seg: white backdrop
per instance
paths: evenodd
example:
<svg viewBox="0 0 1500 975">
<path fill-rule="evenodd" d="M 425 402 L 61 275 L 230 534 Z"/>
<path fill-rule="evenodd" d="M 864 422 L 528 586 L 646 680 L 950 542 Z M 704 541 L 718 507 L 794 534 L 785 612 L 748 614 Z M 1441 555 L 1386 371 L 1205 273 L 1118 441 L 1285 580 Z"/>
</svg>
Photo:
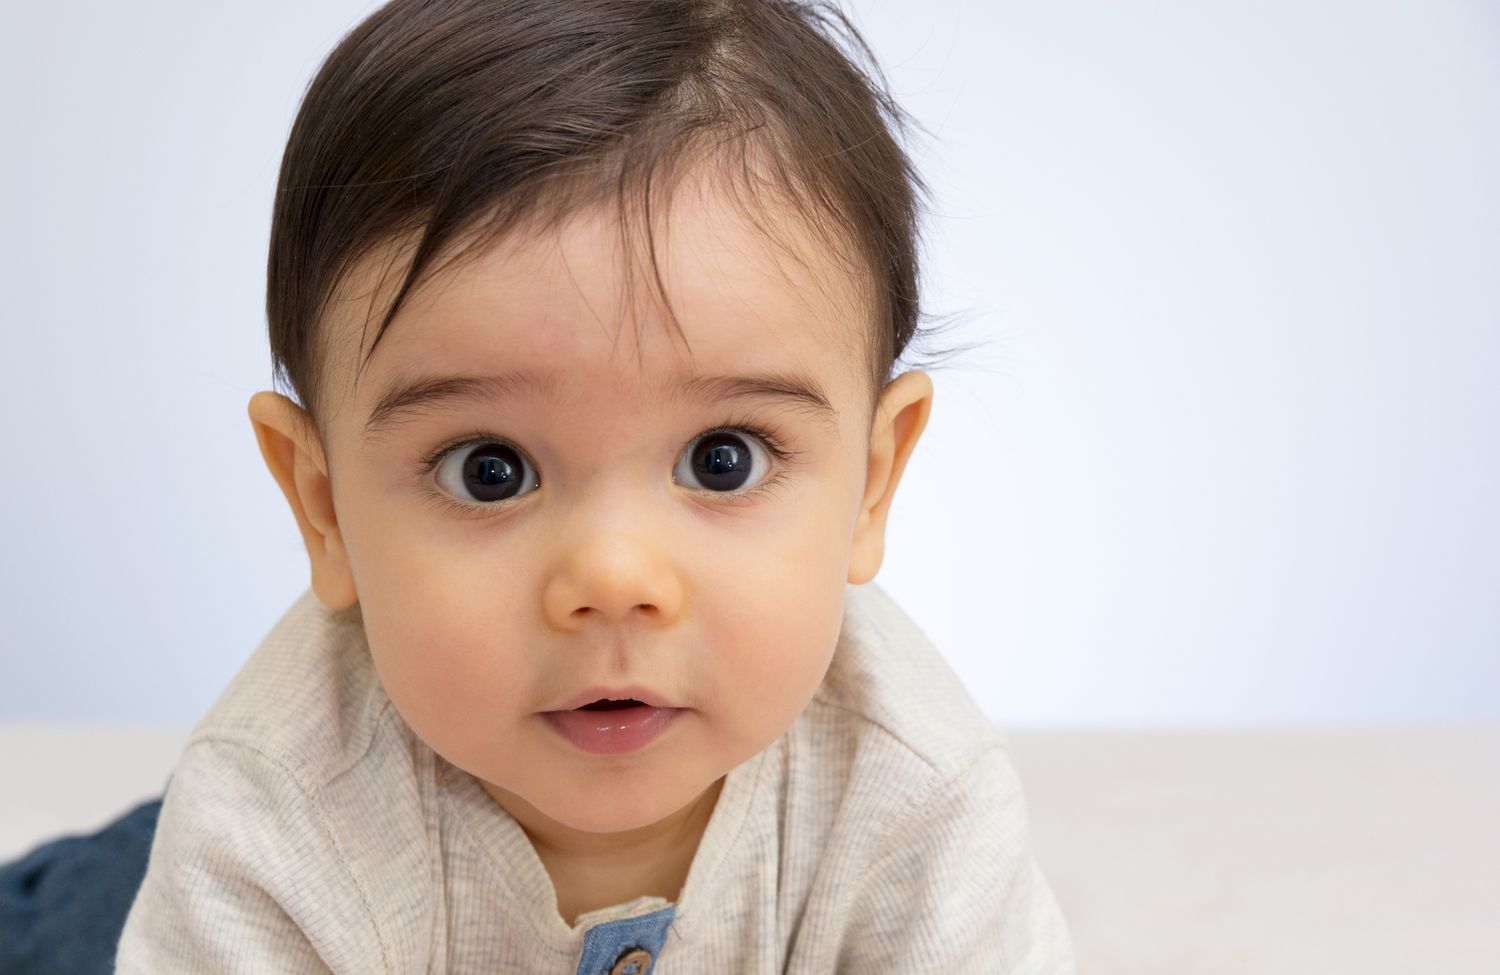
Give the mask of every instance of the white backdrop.
<svg viewBox="0 0 1500 975">
<path fill-rule="evenodd" d="M 903 102 L 934 134 L 915 149 L 937 198 L 926 235 L 928 310 L 966 316 L 953 340 L 986 343 L 938 373 L 934 417 L 896 501 L 883 583 L 937 641 L 987 710 L 1005 726 L 1458 722 L 1500 717 L 1500 228 L 1500 7 L 1477 0 L 1159 2 L 848 2 Z M 263 314 L 265 245 L 279 156 L 302 90 L 329 47 L 375 5 L 347 0 L 8 4 L 3 55 L 5 233 L 0 448 L 0 718 L 191 724 L 309 579 L 297 529 L 255 446 L 244 404 L 271 381 Z"/>
</svg>

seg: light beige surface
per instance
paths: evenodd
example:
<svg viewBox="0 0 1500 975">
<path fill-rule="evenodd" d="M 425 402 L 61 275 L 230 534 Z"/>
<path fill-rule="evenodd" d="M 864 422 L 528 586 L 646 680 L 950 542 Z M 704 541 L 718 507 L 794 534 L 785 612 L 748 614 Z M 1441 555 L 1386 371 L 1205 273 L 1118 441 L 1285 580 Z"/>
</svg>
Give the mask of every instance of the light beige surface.
<svg viewBox="0 0 1500 975">
<path fill-rule="evenodd" d="M 1500 729 L 1212 732 L 1092 732 L 1013 735 L 1013 751 L 1031 806 L 1037 855 L 1075 932 L 1082 971 L 1111 975 L 1238 975 L 1242 973 L 1349 975 L 1492 975 L 1500 971 Z"/>
<path fill-rule="evenodd" d="M 1212 975 L 1317 973 L 1487 975 L 1500 971 L 1500 728 L 1332 731 L 1011 733 L 1014 756 L 1026 787 L 1038 855 L 1073 927 L 1082 971 L 1107 975 Z M 160 793 L 187 729 L 94 728 L 0 723 L 0 859 L 12 858 L 46 838 L 98 828 L 135 802 Z"/>
<path fill-rule="evenodd" d="M 0 722 L 0 860 L 12 859 L 38 843 L 64 834 L 92 832 L 108 823 L 136 803 L 160 795 L 188 734 L 188 728 L 153 728 Z"/>
</svg>

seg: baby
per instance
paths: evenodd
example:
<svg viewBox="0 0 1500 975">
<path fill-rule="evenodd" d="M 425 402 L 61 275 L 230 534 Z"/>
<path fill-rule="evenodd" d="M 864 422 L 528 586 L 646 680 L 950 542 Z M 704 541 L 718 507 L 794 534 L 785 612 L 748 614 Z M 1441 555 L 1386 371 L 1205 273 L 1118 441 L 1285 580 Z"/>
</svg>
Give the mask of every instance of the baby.
<svg viewBox="0 0 1500 975">
<path fill-rule="evenodd" d="M 311 581 L 193 733 L 166 792 L 147 868 L 118 944 L 117 972 L 541 973 L 695 975 L 702 973 L 1066 973 L 1074 965 L 1065 922 L 1030 850 L 1023 797 L 1003 739 L 915 625 L 875 584 L 892 497 L 930 414 L 933 383 L 923 371 L 893 372 L 917 325 L 917 177 L 890 130 L 900 111 L 831 38 L 837 10 L 773 0 L 393 0 L 356 27 L 329 56 L 307 92 L 284 152 L 270 237 L 268 308 L 273 359 L 293 395 L 257 392 L 248 409 L 261 451 L 294 516 L 311 560 Z"/>
</svg>

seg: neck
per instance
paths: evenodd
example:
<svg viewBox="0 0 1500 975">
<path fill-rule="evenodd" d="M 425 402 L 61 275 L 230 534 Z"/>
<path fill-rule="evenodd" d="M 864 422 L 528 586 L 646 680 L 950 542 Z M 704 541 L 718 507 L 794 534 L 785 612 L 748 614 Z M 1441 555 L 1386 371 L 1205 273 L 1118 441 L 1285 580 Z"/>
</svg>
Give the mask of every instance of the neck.
<svg viewBox="0 0 1500 975">
<path fill-rule="evenodd" d="M 666 818 L 639 828 L 609 833 L 596 833 L 574 829 L 549 817 L 520 796 L 481 780 L 484 790 L 517 821 L 540 854 L 581 862 L 650 856 L 665 851 L 679 849 L 688 840 L 697 843 L 714 809 L 724 781 L 722 776 L 710 785 L 698 798 Z"/>
<path fill-rule="evenodd" d="M 679 895 L 725 780 L 721 776 L 695 800 L 668 818 L 638 829 L 602 834 L 577 830 L 551 819 L 520 797 L 480 780 L 484 788 L 522 827 L 553 884 L 559 912 L 569 925 L 582 913 L 652 894 L 673 902 Z"/>
</svg>

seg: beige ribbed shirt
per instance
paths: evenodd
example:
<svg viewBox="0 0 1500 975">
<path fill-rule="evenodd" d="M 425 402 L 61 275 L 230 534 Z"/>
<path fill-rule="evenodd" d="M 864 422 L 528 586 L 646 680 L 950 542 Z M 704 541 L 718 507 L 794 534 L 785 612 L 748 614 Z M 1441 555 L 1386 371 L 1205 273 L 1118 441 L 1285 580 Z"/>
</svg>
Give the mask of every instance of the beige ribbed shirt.
<svg viewBox="0 0 1500 975">
<path fill-rule="evenodd" d="M 300 972 L 608 975 L 613 970 L 641 975 L 747 975 L 899 972 L 951 975 L 1062 975 L 1075 970 L 1067 927 L 1030 847 L 1024 798 L 1003 737 L 984 716 L 943 658 L 886 593 L 872 584 L 847 587 L 843 630 L 829 671 L 810 704 L 774 744 L 729 772 L 677 901 L 648 896 L 582 915 L 571 927 L 560 916 L 549 876 L 519 825 L 465 772 L 443 760 L 412 733 L 386 696 L 368 656 L 358 605 L 331 612 L 308 590 L 284 614 L 191 735 L 166 791 L 147 871 L 120 938 L 116 971 L 133 975 Z"/>
</svg>

